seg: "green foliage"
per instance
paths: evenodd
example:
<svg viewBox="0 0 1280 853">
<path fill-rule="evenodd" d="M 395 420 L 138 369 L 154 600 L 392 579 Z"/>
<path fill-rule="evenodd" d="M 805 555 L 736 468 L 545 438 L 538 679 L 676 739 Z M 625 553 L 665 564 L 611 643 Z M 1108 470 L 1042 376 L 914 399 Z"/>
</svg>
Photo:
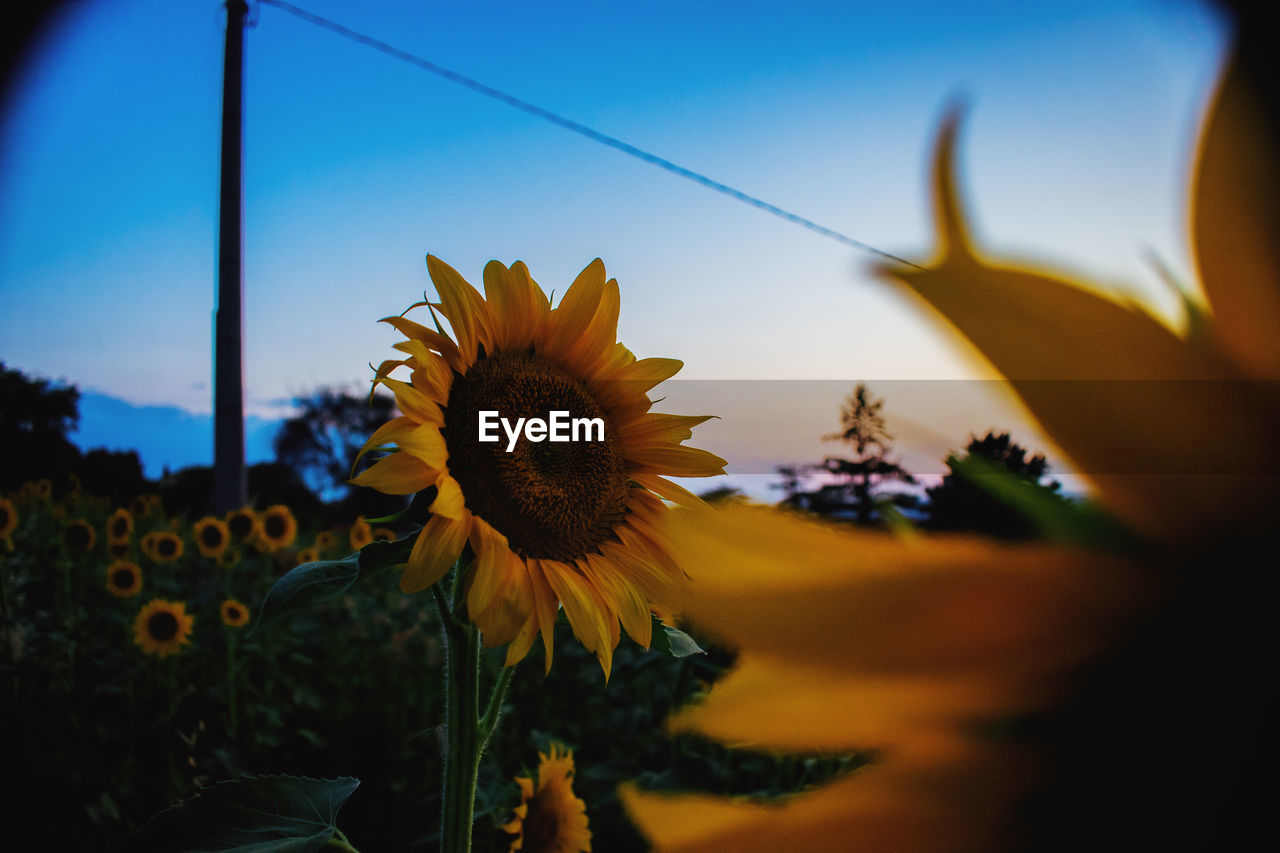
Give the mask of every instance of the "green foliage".
<svg viewBox="0 0 1280 853">
<path fill-rule="evenodd" d="M 175 850 L 235 853 L 315 853 L 335 838 L 343 838 L 336 825 L 337 813 L 360 784 L 358 780 L 348 777 L 326 780 L 287 776 L 270 776 L 217 783 L 158 815 L 128 839 L 122 848 L 122 853 L 168 853 Z"/>
<path fill-rule="evenodd" d="M 652 637 L 650 645 L 651 650 L 669 655 L 674 658 L 681 658 L 696 654 L 705 654 L 705 650 L 700 647 L 695 640 L 683 631 L 663 623 L 658 617 L 654 615 Z"/>
<path fill-rule="evenodd" d="M 947 461 L 954 473 L 1004 507 L 1031 530 L 1036 537 L 1048 541 L 1118 550 L 1122 550 L 1136 545 L 1136 537 L 1112 517 L 1088 501 L 1074 501 L 1066 499 L 1053 488 L 1045 487 L 979 455 L 971 455 L 962 459 L 952 457 Z"/>
<path fill-rule="evenodd" d="M 349 591 L 358 581 L 368 578 L 379 571 L 406 562 L 417 535 L 416 532 L 395 541 L 370 543 L 359 551 L 339 560 L 317 561 L 299 565 L 273 584 L 262 603 L 258 626 L 265 628 L 274 624 L 295 610 L 309 605 L 334 599 Z"/>
<path fill-rule="evenodd" d="M 1084 519 L 1085 508 L 1069 500 L 1060 493 L 1060 483 L 1049 479 L 1049 466 L 1043 454 L 1032 454 L 1012 440 L 1010 434 L 990 432 L 983 437 L 971 439 L 962 456 L 952 455 L 945 460 L 950 470 L 939 485 L 928 489 L 929 507 L 928 527 L 935 530 L 972 531 L 1008 539 L 1046 538 L 1059 541 L 1077 539 L 1087 531 L 1078 528 Z M 1093 512 L 1099 524 L 1102 514 Z"/>
<path fill-rule="evenodd" d="M 386 497 L 366 489 L 352 491 L 347 483 L 355 456 L 369 435 L 395 415 L 394 399 L 388 394 L 355 394 L 339 389 L 323 387 L 293 401 L 299 413 L 284 422 L 274 440 L 274 449 L 278 462 L 297 472 L 314 492 L 327 500 L 339 500 L 345 503 L 349 516 L 379 514 L 377 507 L 389 507 Z"/>
<path fill-rule="evenodd" d="M 348 557 L 344 530 L 317 562 L 295 569 L 297 550 L 314 545 L 320 530 L 303 526 L 292 549 L 270 554 L 237 541 L 233 568 L 200 555 L 190 534 L 193 517 L 171 516 L 158 507 L 137 514 L 128 552 L 143 574 L 142 594 L 122 600 L 106 592 L 106 521 L 115 507 L 79 492 L 61 498 L 13 497 L 20 524 L 0 562 L 6 631 L 0 632 L 0 743 L 11 778 L 22 779 L 7 799 L 10 833 L 37 832 L 46 848 L 69 851 L 109 849 L 162 810 L 215 784 L 253 774 L 359 778 L 362 786 L 342 810 L 342 829 L 360 850 L 429 850 L 438 831 L 442 766 L 438 728 L 444 717 L 443 646 L 439 621 L 429 596 L 400 594 L 392 567 L 406 560 L 414 535 L 370 545 Z M 623 638 L 608 682 L 562 618 L 555 627 L 555 664 L 545 676 L 540 642 L 514 675 L 497 730 L 481 763 L 474 850 L 505 850 L 510 837 L 500 830 L 519 800 L 514 777 L 527 773 L 553 738 L 576 749 L 575 790 L 586 802 L 597 849 L 626 853 L 646 849 L 615 799 L 618 784 L 637 778 L 648 787 L 702 789 L 720 793 L 772 796 L 815 784 L 863 759 L 740 753 L 694 737 L 665 738 L 663 721 L 675 708 L 700 696 L 731 662 L 730 654 L 671 626 L 655 625 L 651 651 Z M 144 604 L 157 597 L 183 602 L 195 621 L 190 646 L 167 660 L 146 656 L 133 641 L 133 620 Z M 186 542 L 181 560 L 155 563 L 137 547 L 143 535 L 173 528 Z M 61 541 L 66 520 L 83 517 L 98 533 L 89 552 L 70 552 Z M 225 597 L 240 600 L 251 613 L 250 625 L 236 630 L 221 623 L 218 606 Z M 482 692 L 499 678 L 505 648 L 482 655 Z M 427 499 L 398 520 L 400 530 L 419 517 Z"/>
<path fill-rule="evenodd" d="M 75 387 L 27 377 L 22 372 L 8 368 L 0 361 L 0 447 L 4 448 L 4 463 L 0 468 L 0 492 L 12 490 L 21 482 L 46 477 L 61 484 L 66 475 L 74 470 L 80 459 L 79 451 L 67 438 L 67 434 L 74 430 L 79 420 L 79 392 Z"/>
</svg>

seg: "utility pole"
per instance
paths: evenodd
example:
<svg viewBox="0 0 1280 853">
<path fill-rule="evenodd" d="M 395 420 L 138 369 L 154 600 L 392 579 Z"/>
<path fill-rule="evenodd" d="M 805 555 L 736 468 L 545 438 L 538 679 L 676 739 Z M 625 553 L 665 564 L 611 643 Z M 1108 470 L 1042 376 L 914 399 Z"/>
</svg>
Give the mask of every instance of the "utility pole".
<svg viewBox="0 0 1280 853">
<path fill-rule="evenodd" d="M 245 504 L 247 499 L 244 446 L 242 339 L 243 335 L 242 303 L 243 297 L 242 249 L 243 245 L 243 140 L 242 117 L 243 95 L 243 30 L 248 8 L 245 0 L 224 0 L 227 11 L 222 114 L 218 278 L 215 320 L 214 412 L 214 512 L 221 514 Z"/>
</svg>

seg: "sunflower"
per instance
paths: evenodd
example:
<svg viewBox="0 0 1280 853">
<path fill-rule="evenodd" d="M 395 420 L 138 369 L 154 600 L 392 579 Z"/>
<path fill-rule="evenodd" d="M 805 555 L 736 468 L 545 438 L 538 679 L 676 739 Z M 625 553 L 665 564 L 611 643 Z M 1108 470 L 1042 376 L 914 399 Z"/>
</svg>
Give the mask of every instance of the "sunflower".
<svg viewBox="0 0 1280 853">
<path fill-rule="evenodd" d="M 153 561 L 160 563 L 172 563 L 181 558 L 184 552 L 184 541 L 177 533 L 169 531 L 158 531 L 147 534 L 143 540 L 143 547 Z"/>
<path fill-rule="evenodd" d="M 315 562 L 320 560 L 320 553 L 315 547 L 308 547 L 298 551 L 296 560 L 298 566 L 306 563 Z"/>
<path fill-rule="evenodd" d="M 326 530 L 318 533 L 315 538 L 314 547 L 319 551 L 326 551 L 331 549 L 337 544 L 337 539 L 334 533 Z"/>
<path fill-rule="evenodd" d="M 249 613 L 248 608 L 236 599 L 227 599 L 220 605 L 220 613 L 223 624 L 232 627 L 241 627 L 247 624 L 249 620 Z"/>
<path fill-rule="evenodd" d="M 107 538 L 109 543 L 116 543 L 127 542 L 133 530 L 133 517 L 127 509 L 122 507 L 117 509 L 109 518 L 106 525 Z"/>
<path fill-rule="evenodd" d="M 467 611 L 490 646 L 508 644 L 507 665 L 520 661 L 540 632 L 550 668 L 557 601 L 563 605 L 576 637 L 598 657 L 607 677 L 621 622 L 631 636 L 646 648 L 651 640 L 651 606 L 671 606 L 683 577 L 655 526 L 666 509 L 661 498 L 697 504 L 697 497 L 660 475 L 696 477 L 723 474 L 724 459 L 681 444 L 706 417 L 650 413 L 649 390 L 683 366 L 678 360 L 650 358 L 641 360 L 615 341 L 620 291 L 597 258 L 577 278 L 554 310 L 521 261 L 509 267 L 492 260 L 484 269 L 485 299 L 450 266 L 428 255 L 428 270 L 441 299 L 436 309 L 452 324 L 455 340 L 401 316 L 384 319 L 409 339 L 394 346 L 408 357 L 382 363 L 374 381 L 393 390 L 401 415 L 376 430 L 360 453 L 392 444 L 398 449 L 351 480 L 399 496 L 431 489 L 431 516 L 417 538 L 399 584 L 404 592 L 422 591 L 438 581 L 469 545 L 475 557 L 468 575 Z M 521 418 L 550 418 L 553 411 L 604 425 L 578 440 L 554 443 L 531 439 L 483 441 L 479 420 L 492 411 L 512 424 Z M 402 365 L 411 371 L 410 383 L 389 376 Z"/>
<path fill-rule="evenodd" d="M 397 534 L 391 529 L 383 527 L 373 528 L 371 533 L 373 541 L 393 541 L 397 538 Z"/>
<path fill-rule="evenodd" d="M 18 517 L 17 511 L 11 501 L 6 496 L 0 496 L 0 540 L 7 539 L 17 527 Z"/>
<path fill-rule="evenodd" d="M 231 536 L 240 541 L 246 541 L 253 537 L 259 530 L 259 517 L 252 507 L 242 507 L 242 508 L 230 511 L 224 519 L 228 530 Z"/>
<path fill-rule="evenodd" d="M 683 613 L 740 652 L 733 670 L 699 703 L 677 714 L 670 728 L 791 752 L 881 749 L 880 763 L 774 807 L 701 795 L 671 796 L 624 790 L 624 805 L 658 851 L 844 849 L 854 838 L 867 851 L 1026 850 L 1238 849 L 1267 826 L 1250 774 L 1275 763 L 1271 598 L 1253 592 L 1277 548 L 1276 382 L 1280 372 L 1280 261 L 1274 153 L 1264 145 L 1233 59 L 1201 133 L 1191 208 L 1192 245 L 1207 306 L 1187 295 L 1187 327 L 1175 330 L 1140 308 L 1059 273 L 990 261 L 971 239 L 954 179 L 955 114 L 944 122 L 932 164 L 939 251 L 923 268 L 880 267 L 879 274 L 906 287 L 962 333 L 1006 378 L 1024 406 L 1096 486 L 1097 499 L 1134 529 L 1141 545 L 1112 555 L 1054 544 L 1013 546 L 973 538 L 921 537 L 907 544 L 749 508 L 724 509 L 712 521 L 678 519 L 668 531 L 699 580 Z"/>
<path fill-rule="evenodd" d="M 357 551 L 374 540 L 374 533 L 369 523 L 361 515 L 352 525 L 349 531 L 349 541 L 352 548 Z"/>
<path fill-rule="evenodd" d="M 288 507 L 278 503 L 266 509 L 261 515 L 259 521 L 259 539 L 271 552 L 287 547 L 294 542 L 297 532 L 296 520 Z"/>
<path fill-rule="evenodd" d="M 51 481 L 47 478 L 42 478 L 36 481 L 34 491 L 35 496 L 41 499 L 48 500 L 52 495 L 53 487 Z"/>
<path fill-rule="evenodd" d="M 230 540 L 230 535 L 227 525 L 221 520 L 210 516 L 206 516 L 195 523 L 193 529 L 195 541 L 198 549 L 203 556 L 217 558 L 226 550 Z"/>
<path fill-rule="evenodd" d="M 129 510 L 135 518 L 139 518 L 144 517 L 150 514 L 155 510 L 161 507 L 161 499 L 159 495 L 155 494 L 142 494 L 134 497 L 130 502 Z"/>
<path fill-rule="evenodd" d="M 153 598 L 139 613 L 134 622 L 134 641 L 145 653 L 162 658 L 180 652 L 181 647 L 189 643 L 194 620 L 185 610 L 185 603 Z"/>
<path fill-rule="evenodd" d="M 572 785 L 574 766 L 572 752 L 553 742 L 547 754 L 539 753 L 540 762 L 537 772 L 537 786 L 531 777 L 516 777 L 523 801 L 515 810 L 514 820 L 502 826 L 503 831 L 518 836 L 511 841 L 510 850 L 525 853 L 591 853 L 590 833 L 584 802 L 573 794 Z"/>
<path fill-rule="evenodd" d="M 77 518 L 68 523 L 63 529 L 63 543 L 69 549 L 75 551 L 87 551 L 92 549 L 96 540 L 96 530 L 89 522 L 82 518 Z"/>
<path fill-rule="evenodd" d="M 106 572 L 106 586 L 109 592 L 118 597 L 125 598 L 132 597 L 141 591 L 143 579 L 140 568 L 133 562 L 126 560 L 118 560 L 109 565 Z"/>
<path fill-rule="evenodd" d="M 236 567 L 240 562 L 242 558 L 241 552 L 236 549 L 231 548 L 227 548 L 218 556 L 217 560 L 220 567 L 230 569 Z"/>
</svg>

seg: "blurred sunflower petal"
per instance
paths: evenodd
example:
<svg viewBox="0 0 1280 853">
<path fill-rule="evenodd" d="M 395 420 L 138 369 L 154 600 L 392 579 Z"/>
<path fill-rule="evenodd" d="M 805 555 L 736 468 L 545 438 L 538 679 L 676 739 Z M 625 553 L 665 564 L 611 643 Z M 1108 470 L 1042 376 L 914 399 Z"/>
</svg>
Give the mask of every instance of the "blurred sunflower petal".
<svg viewBox="0 0 1280 853">
<path fill-rule="evenodd" d="M 1221 83 L 1200 140 L 1194 181 L 1191 232 L 1200 278 L 1213 314 L 1214 340 L 1236 360 L 1245 374 L 1255 378 L 1280 379 L 1280 347 L 1276 341 L 1280 326 L 1280 245 L 1275 238 L 1280 231 L 1280 208 L 1274 195 L 1278 179 L 1274 154 L 1260 122 L 1262 114 L 1247 89 L 1238 61 L 1232 61 Z"/>
<path fill-rule="evenodd" d="M 893 765 L 873 766 L 819 789 L 767 804 L 703 795 L 645 793 L 628 784 L 619 790 L 620 798 L 629 815 L 662 853 L 794 853 L 798 851 L 856 850 L 860 853 L 898 853 L 916 850 L 945 850 L 954 853 L 988 853 L 992 848 L 997 820 L 1010 789 L 1009 760 L 996 749 L 981 751 L 971 750 L 950 755 L 944 762 L 909 756 Z"/>
<path fill-rule="evenodd" d="M 1025 267 L 988 264 L 970 246 L 952 169 L 958 116 L 953 113 L 945 121 L 934 156 L 934 192 L 941 253 L 933 265 L 920 271 L 886 263 L 875 268 L 880 276 L 906 285 L 945 318 L 1005 376 L 1034 417 L 1084 473 L 1094 476 L 1104 501 L 1118 513 L 1149 532 L 1168 533 L 1229 498 L 1238 485 L 1232 478 L 1175 483 L 1160 475 L 1184 473 L 1190 459 L 1199 474 L 1232 474 L 1255 470 L 1257 450 L 1269 444 L 1248 412 L 1256 403 L 1212 351 L 1191 345 L 1144 311 L 1112 300 L 1077 281 Z"/>
</svg>

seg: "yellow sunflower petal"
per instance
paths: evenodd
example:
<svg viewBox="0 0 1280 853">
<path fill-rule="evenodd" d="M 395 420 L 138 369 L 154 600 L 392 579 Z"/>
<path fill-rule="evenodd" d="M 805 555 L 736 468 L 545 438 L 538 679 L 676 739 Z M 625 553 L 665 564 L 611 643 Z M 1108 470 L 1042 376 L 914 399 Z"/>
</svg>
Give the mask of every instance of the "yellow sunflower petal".
<svg viewBox="0 0 1280 853">
<path fill-rule="evenodd" d="M 465 517 L 467 511 L 463 494 L 459 485 L 455 479 L 447 474 L 443 474 L 436 480 L 437 495 L 430 508 L 431 513 L 453 519 L 459 519 Z M 505 537 L 503 541 L 505 547 Z"/>
<path fill-rule="evenodd" d="M 397 406 L 403 414 L 423 424 L 443 425 L 443 415 L 439 406 L 429 398 L 427 394 L 410 384 L 388 377 L 384 377 L 376 381 L 386 386 L 394 393 Z"/>
<path fill-rule="evenodd" d="M 492 349 L 489 309 L 484 300 L 471 284 L 450 266 L 432 255 L 427 255 L 427 262 L 429 274 L 441 298 L 440 309 L 453 327 L 459 351 L 465 363 L 469 365 L 475 362 L 479 345 L 484 344 L 487 349 Z"/>
<path fill-rule="evenodd" d="M 509 268 L 511 276 L 517 285 L 525 288 L 532 303 L 540 324 L 547 322 L 551 308 L 548 296 L 532 277 L 526 265 L 521 261 L 515 261 Z"/>
<path fill-rule="evenodd" d="M 1274 237 L 1280 230 L 1280 208 L 1274 195 L 1277 180 L 1274 153 L 1268 141 L 1258 103 L 1251 98 L 1238 61 L 1233 59 L 1220 85 L 1200 140 L 1192 204 L 1192 236 L 1200 277 L 1214 315 L 1211 327 L 1217 341 L 1252 378 L 1280 379 L 1280 343 L 1276 340 L 1280 322 L 1280 246 Z"/>
<path fill-rule="evenodd" d="M 438 469 L 443 467 L 447 458 L 447 453 L 443 439 L 436 426 L 422 425 L 410 418 L 402 416 L 387 422 L 376 430 L 361 449 L 353 463 L 353 470 L 365 454 L 376 448 L 392 444 L 431 467 Z"/>
<path fill-rule="evenodd" d="M 879 275 L 902 282 L 951 322 L 1007 378 L 1026 406 L 1083 472 L 1094 477 L 1107 504 L 1133 522 L 1156 533 L 1173 531 L 1227 499 L 1237 483 L 1207 479 L 1177 483 L 1164 476 L 1189 473 L 1238 474 L 1256 469 L 1259 452 L 1274 454 L 1249 411 L 1257 406 L 1238 383 L 1223 381 L 1231 375 L 1206 349 L 1190 345 L 1149 315 L 1090 291 L 1081 283 L 1019 267 L 989 265 L 971 252 L 952 173 L 957 117 L 953 115 L 944 123 L 935 155 L 934 190 L 942 258 L 929 269 L 916 271 L 897 265 L 879 265 Z"/>
<path fill-rule="evenodd" d="M 602 406 L 613 411 L 621 421 L 638 415 L 648 410 L 651 404 L 646 395 L 649 390 L 677 373 L 683 366 L 683 362 L 677 359 L 659 358 L 647 358 L 626 363 L 609 374 L 602 373 L 588 384 Z"/>
<path fill-rule="evenodd" d="M 424 526 L 415 543 L 400 581 L 401 592 L 412 593 L 426 589 L 439 580 L 457 559 L 466 543 L 470 527 L 470 519 L 450 519 L 434 514 Z"/>
<path fill-rule="evenodd" d="M 618 317 L 620 309 L 620 293 L 617 281 L 611 278 L 602 288 L 596 311 L 586 329 L 572 344 L 566 354 L 567 361 L 580 366 L 580 373 L 586 377 L 595 376 L 613 355 L 616 342 Z"/>
<path fill-rule="evenodd" d="M 412 339 L 392 345 L 393 347 L 411 355 L 412 359 L 405 361 L 413 368 L 412 381 L 413 386 L 421 391 L 434 403 L 441 405 L 447 403 L 452 381 L 452 369 L 446 360 L 435 355 L 419 340 Z"/>
<path fill-rule="evenodd" d="M 606 616 L 589 581 L 569 565 L 553 560 L 542 560 L 541 565 L 548 582 L 563 606 L 575 635 L 587 650 L 599 652 L 599 648 L 607 642 L 609 631 L 606 622 Z"/>
<path fill-rule="evenodd" d="M 425 362 L 419 361 L 415 363 L 411 378 L 414 385 L 421 388 L 431 400 L 442 406 L 446 404 L 452 387 L 453 370 L 447 363 L 440 359 L 433 359 Z"/>
<path fill-rule="evenodd" d="M 706 699 L 674 715 L 667 723 L 672 732 L 694 731 L 723 742 L 781 751 L 842 753 L 908 747 L 943 754 L 968 735 L 965 726 L 988 715 L 1032 709 L 1045 698 L 996 665 L 982 671 L 941 674 L 930 672 L 876 672 L 853 677 L 834 669 L 805 666 L 798 655 L 782 661 L 759 655 L 742 660 L 731 672 L 715 684 Z"/>
<path fill-rule="evenodd" d="M 557 600 L 546 573 L 543 568 L 543 560 L 531 559 L 526 562 L 530 574 L 535 614 L 544 645 L 546 674 L 550 672 L 553 657 L 554 637 L 554 627 L 557 610 Z"/>
<path fill-rule="evenodd" d="M 465 366 L 462 360 L 457 344 L 447 336 L 404 317 L 394 316 L 383 318 L 380 322 L 388 323 L 410 339 L 422 341 L 429 349 L 440 353 L 447 363 L 455 369 L 460 369 Z"/>
<path fill-rule="evenodd" d="M 507 653 L 504 663 L 504 667 L 511 667 L 523 660 L 527 655 L 539 631 L 536 617 L 532 612 L 520 628 L 518 632 L 508 645 Z"/>
<path fill-rule="evenodd" d="M 692 437 L 692 428 L 716 416 L 689 416 L 659 413 L 645 413 L 637 418 L 618 424 L 615 431 L 618 439 L 630 445 L 647 443 L 668 444 L 677 444 Z"/>
<path fill-rule="evenodd" d="M 662 477 L 653 474 L 637 473 L 632 473 L 631 477 L 635 482 L 663 498 L 689 508 L 698 508 L 705 507 L 706 503 L 700 498 L 686 489 Z"/>
<path fill-rule="evenodd" d="M 485 617 L 508 583 L 517 588 L 519 580 L 511 570 L 509 559 L 520 559 L 510 551 L 506 537 L 482 519 L 474 518 L 469 540 L 476 556 L 467 597 L 468 612 L 485 634 L 486 643 L 495 645 L 508 642 L 531 612 L 509 614 L 504 611 Z"/>
<path fill-rule="evenodd" d="M 627 812 L 660 853 L 732 853 L 748 850 L 758 853 L 855 849 L 869 853 L 895 853 L 918 850 L 946 850 L 961 853 L 979 853 L 1002 848 L 997 822 L 1016 776 L 1017 760 L 999 749 L 955 754 L 942 763 L 917 760 L 869 767 L 821 789 L 767 804 L 702 795 L 645 793 L 628 784 L 618 792 Z"/>
<path fill-rule="evenodd" d="M 498 261 L 490 261 L 484 269 L 484 284 L 486 300 L 489 304 L 494 327 L 494 344 L 497 349 L 525 350 L 532 346 L 548 313 L 547 300 L 522 264 L 513 265 L 510 269 Z"/>
<path fill-rule="evenodd" d="M 580 273 L 561 299 L 559 304 L 550 313 L 548 326 L 544 334 L 544 341 L 539 351 L 553 359 L 562 360 L 588 331 L 600 305 L 606 282 L 603 262 L 597 258 Z"/>
<path fill-rule="evenodd" d="M 600 550 L 609 560 L 615 571 L 637 587 L 649 601 L 664 608 L 679 611 L 682 607 L 683 576 L 669 555 L 662 553 L 655 554 L 645 549 L 652 546 L 636 537 L 635 532 L 624 528 L 619 531 L 620 543 L 603 543 Z"/>
<path fill-rule="evenodd" d="M 1032 545 L 1005 545 L 977 538 L 935 537 L 908 544 L 880 535 L 811 521 L 788 513 L 751 507 L 729 507 L 712 513 L 671 512 L 670 534 L 695 579 L 685 596 L 685 614 L 696 624 L 748 654 L 801 656 L 808 665 L 850 673 L 969 673 L 980 677 L 991 671 L 1014 679 L 1023 673 L 1049 669 L 1077 659 L 1095 643 L 1109 620 L 1132 601 L 1134 580 L 1116 559 L 1059 547 Z"/>
<path fill-rule="evenodd" d="M 598 372 L 599 376 L 611 376 L 625 366 L 633 363 L 637 360 L 634 355 L 627 347 L 620 343 L 615 343 L 604 361 L 601 365 Z"/>
<path fill-rule="evenodd" d="M 378 461 L 349 481 L 353 485 L 368 486 L 386 494 L 401 495 L 413 494 L 432 484 L 437 476 L 434 470 L 419 459 L 406 452 L 397 452 Z"/>
<path fill-rule="evenodd" d="M 699 448 L 665 445 L 631 448 L 628 453 L 629 461 L 635 466 L 631 469 L 638 473 L 666 473 L 674 476 L 693 477 L 703 477 L 723 474 L 727 460 Z"/>
<path fill-rule="evenodd" d="M 649 648 L 652 631 L 652 621 L 649 607 L 636 585 L 631 583 L 608 559 L 595 554 L 587 556 L 583 571 L 594 586 L 617 613 L 623 626 L 634 641 L 644 648 Z"/>
<path fill-rule="evenodd" d="M 608 377 L 608 381 L 629 384 L 633 383 L 641 391 L 647 391 L 679 372 L 683 365 L 682 360 L 667 358 L 645 358 L 627 362 L 620 366 L 613 374 Z"/>
</svg>

